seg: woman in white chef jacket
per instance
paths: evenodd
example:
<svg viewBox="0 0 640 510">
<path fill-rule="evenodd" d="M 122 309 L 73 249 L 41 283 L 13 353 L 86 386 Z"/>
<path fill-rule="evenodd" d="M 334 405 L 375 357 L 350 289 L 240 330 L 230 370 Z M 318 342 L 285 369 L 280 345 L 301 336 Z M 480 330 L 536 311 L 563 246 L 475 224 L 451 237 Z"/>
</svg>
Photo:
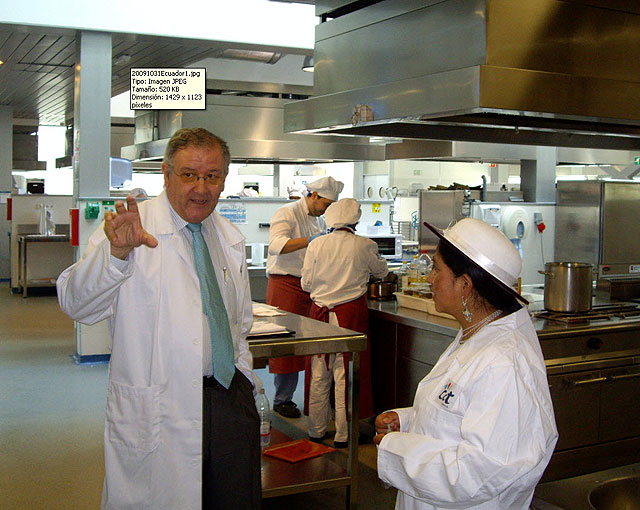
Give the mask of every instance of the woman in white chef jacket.
<svg viewBox="0 0 640 510">
<path fill-rule="evenodd" d="M 512 289 L 521 270 L 521 259 L 516 249 L 502 233 L 481 220 L 465 218 L 443 232 L 425 223 L 440 239 L 429 278 L 437 311 L 453 315 L 462 326 L 455 339 L 442 355 L 432 370 L 418 385 L 413 407 L 384 412 L 377 417 L 375 442 L 378 446 L 378 473 L 382 480 L 398 489 L 396 509 L 427 509 L 528 510 L 535 487 L 550 459 L 557 439 L 557 433 L 542 352 L 527 310 L 518 301 L 527 302 Z"/>
</svg>

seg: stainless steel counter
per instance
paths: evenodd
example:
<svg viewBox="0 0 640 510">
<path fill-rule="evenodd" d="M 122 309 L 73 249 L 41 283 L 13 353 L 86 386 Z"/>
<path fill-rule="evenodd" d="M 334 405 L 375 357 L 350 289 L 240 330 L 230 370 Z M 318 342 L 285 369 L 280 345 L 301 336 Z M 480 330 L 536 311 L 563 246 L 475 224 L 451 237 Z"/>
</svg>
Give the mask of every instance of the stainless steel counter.
<svg viewBox="0 0 640 510">
<path fill-rule="evenodd" d="M 391 300 L 369 300 L 369 310 L 379 317 L 404 325 L 419 329 L 449 336 L 453 339 L 455 337 L 460 326 L 457 321 L 437 316 L 430 315 L 425 312 L 403 307 L 399 307 L 395 298 Z"/>
<path fill-rule="evenodd" d="M 28 248 L 30 243 L 59 243 L 64 242 L 68 243 L 70 238 L 68 234 L 43 235 L 39 234 L 22 234 L 17 237 L 18 247 L 18 255 L 19 265 L 18 282 L 21 288 L 24 297 L 27 298 L 27 291 L 28 287 L 45 287 L 54 286 L 57 278 L 59 274 L 53 274 L 45 278 L 30 279 L 28 276 Z"/>
<path fill-rule="evenodd" d="M 436 332 L 442 334 L 448 334 L 454 338 L 460 326 L 457 321 L 436 316 L 420 311 L 398 306 L 397 301 L 393 300 L 369 300 L 369 309 L 380 317 L 386 318 L 395 322 L 424 330 Z M 590 321 L 584 324 L 566 324 L 533 317 L 532 321 L 540 340 L 562 336 L 572 336 L 595 332 L 628 331 L 640 328 L 640 317 L 633 317 L 625 318 L 615 317 L 605 320 Z M 602 304 L 609 304 L 603 300 Z"/>
<path fill-rule="evenodd" d="M 367 349 L 367 336 L 363 334 L 285 311 L 285 315 L 269 317 L 259 317 L 254 320 L 265 320 L 285 327 L 295 332 L 292 336 L 248 338 L 249 348 L 254 358 L 262 358 L 318 354 L 337 352 L 351 352 L 349 379 L 350 391 L 347 408 L 347 413 L 351 418 L 349 422 L 349 438 L 347 468 L 345 472 L 331 461 L 331 457 L 325 456 L 300 463 L 293 471 L 285 461 L 269 461 L 268 468 L 262 473 L 263 498 L 273 497 L 336 487 L 347 487 L 346 507 L 356 509 L 358 500 L 358 487 L 359 387 L 360 382 L 359 367 L 360 360 L 359 352 Z"/>
<path fill-rule="evenodd" d="M 249 338 L 249 347 L 254 358 L 262 358 L 305 355 L 338 352 L 357 352 L 366 350 L 367 344 L 366 335 L 330 324 L 291 313 L 285 311 L 285 315 L 269 317 L 260 317 L 255 320 L 265 320 L 285 327 L 296 333 L 290 336 L 274 337 L 263 337 Z"/>
<path fill-rule="evenodd" d="M 552 509 L 542 503 L 550 503 L 554 505 L 553 510 L 593 510 L 589 502 L 589 493 L 595 488 L 605 482 L 616 479 L 631 477 L 640 477 L 640 464 L 636 463 L 606 470 L 556 481 L 539 484 L 536 489 L 532 509 L 541 510 Z"/>
</svg>

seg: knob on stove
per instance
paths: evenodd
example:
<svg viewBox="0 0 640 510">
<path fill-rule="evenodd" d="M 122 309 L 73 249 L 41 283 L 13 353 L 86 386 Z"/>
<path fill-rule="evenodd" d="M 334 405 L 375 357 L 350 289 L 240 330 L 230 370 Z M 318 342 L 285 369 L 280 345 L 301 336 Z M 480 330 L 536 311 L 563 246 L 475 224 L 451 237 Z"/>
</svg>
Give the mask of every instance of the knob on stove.
<svg viewBox="0 0 640 510">
<path fill-rule="evenodd" d="M 587 347 L 593 349 L 599 349 L 603 345 L 603 341 L 599 338 L 595 337 L 592 337 L 587 340 Z"/>
</svg>

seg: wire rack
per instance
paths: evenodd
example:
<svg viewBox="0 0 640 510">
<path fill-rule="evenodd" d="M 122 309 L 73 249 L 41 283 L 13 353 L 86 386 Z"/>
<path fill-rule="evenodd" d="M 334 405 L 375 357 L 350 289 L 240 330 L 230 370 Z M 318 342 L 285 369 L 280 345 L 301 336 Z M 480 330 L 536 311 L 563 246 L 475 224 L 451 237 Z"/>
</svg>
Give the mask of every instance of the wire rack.
<svg viewBox="0 0 640 510">
<path fill-rule="evenodd" d="M 410 221 L 391 221 L 392 233 L 402 234 L 404 240 L 415 241 L 415 231 Z"/>
</svg>

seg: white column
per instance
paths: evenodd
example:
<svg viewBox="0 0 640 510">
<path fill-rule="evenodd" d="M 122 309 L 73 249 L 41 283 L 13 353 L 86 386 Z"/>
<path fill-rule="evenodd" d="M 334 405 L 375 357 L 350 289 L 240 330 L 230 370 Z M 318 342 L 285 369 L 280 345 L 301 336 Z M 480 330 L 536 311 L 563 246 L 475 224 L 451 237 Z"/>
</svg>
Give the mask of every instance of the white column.
<svg viewBox="0 0 640 510">
<path fill-rule="evenodd" d="M 536 147 L 536 160 L 521 160 L 521 188 L 525 202 L 555 202 L 555 184 L 557 160 L 557 147 Z"/>
<path fill-rule="evenodd" d="M 81 32 L 77 38 L 77 55 L 74 97 L 74 130 L 73 153 L 74 203 L 79 198 L 108 197 L 110 184 L 109 158 L 110 154 L 110 112 L 112 43 L 110 34 L 91 32 Z M 108 353 L 109 335 L 106 320 L 90 326 L 76 323 L 76 356 L 78 360 L 89 359 L 93 356 L 103 356 Z M 81 221 L 80 234 L 80 246 L 86 245 L 87 239 L 96 227 Z M 76 251 L 76 257 L 80 256 L 82 248 Z"/>
<path fill-rule="evenodd" d="M 83 32 L 77 37 L 78 59 L 76 63 L 74 99 L 74 160 L 73 164 L 74 192 L 74 199 L 81 197 L 105 197 L 109 196 L 110 176 L 109 167 L 110 145 L 110 114 L 112 43 L 111 33 Z"/>
</svg>

